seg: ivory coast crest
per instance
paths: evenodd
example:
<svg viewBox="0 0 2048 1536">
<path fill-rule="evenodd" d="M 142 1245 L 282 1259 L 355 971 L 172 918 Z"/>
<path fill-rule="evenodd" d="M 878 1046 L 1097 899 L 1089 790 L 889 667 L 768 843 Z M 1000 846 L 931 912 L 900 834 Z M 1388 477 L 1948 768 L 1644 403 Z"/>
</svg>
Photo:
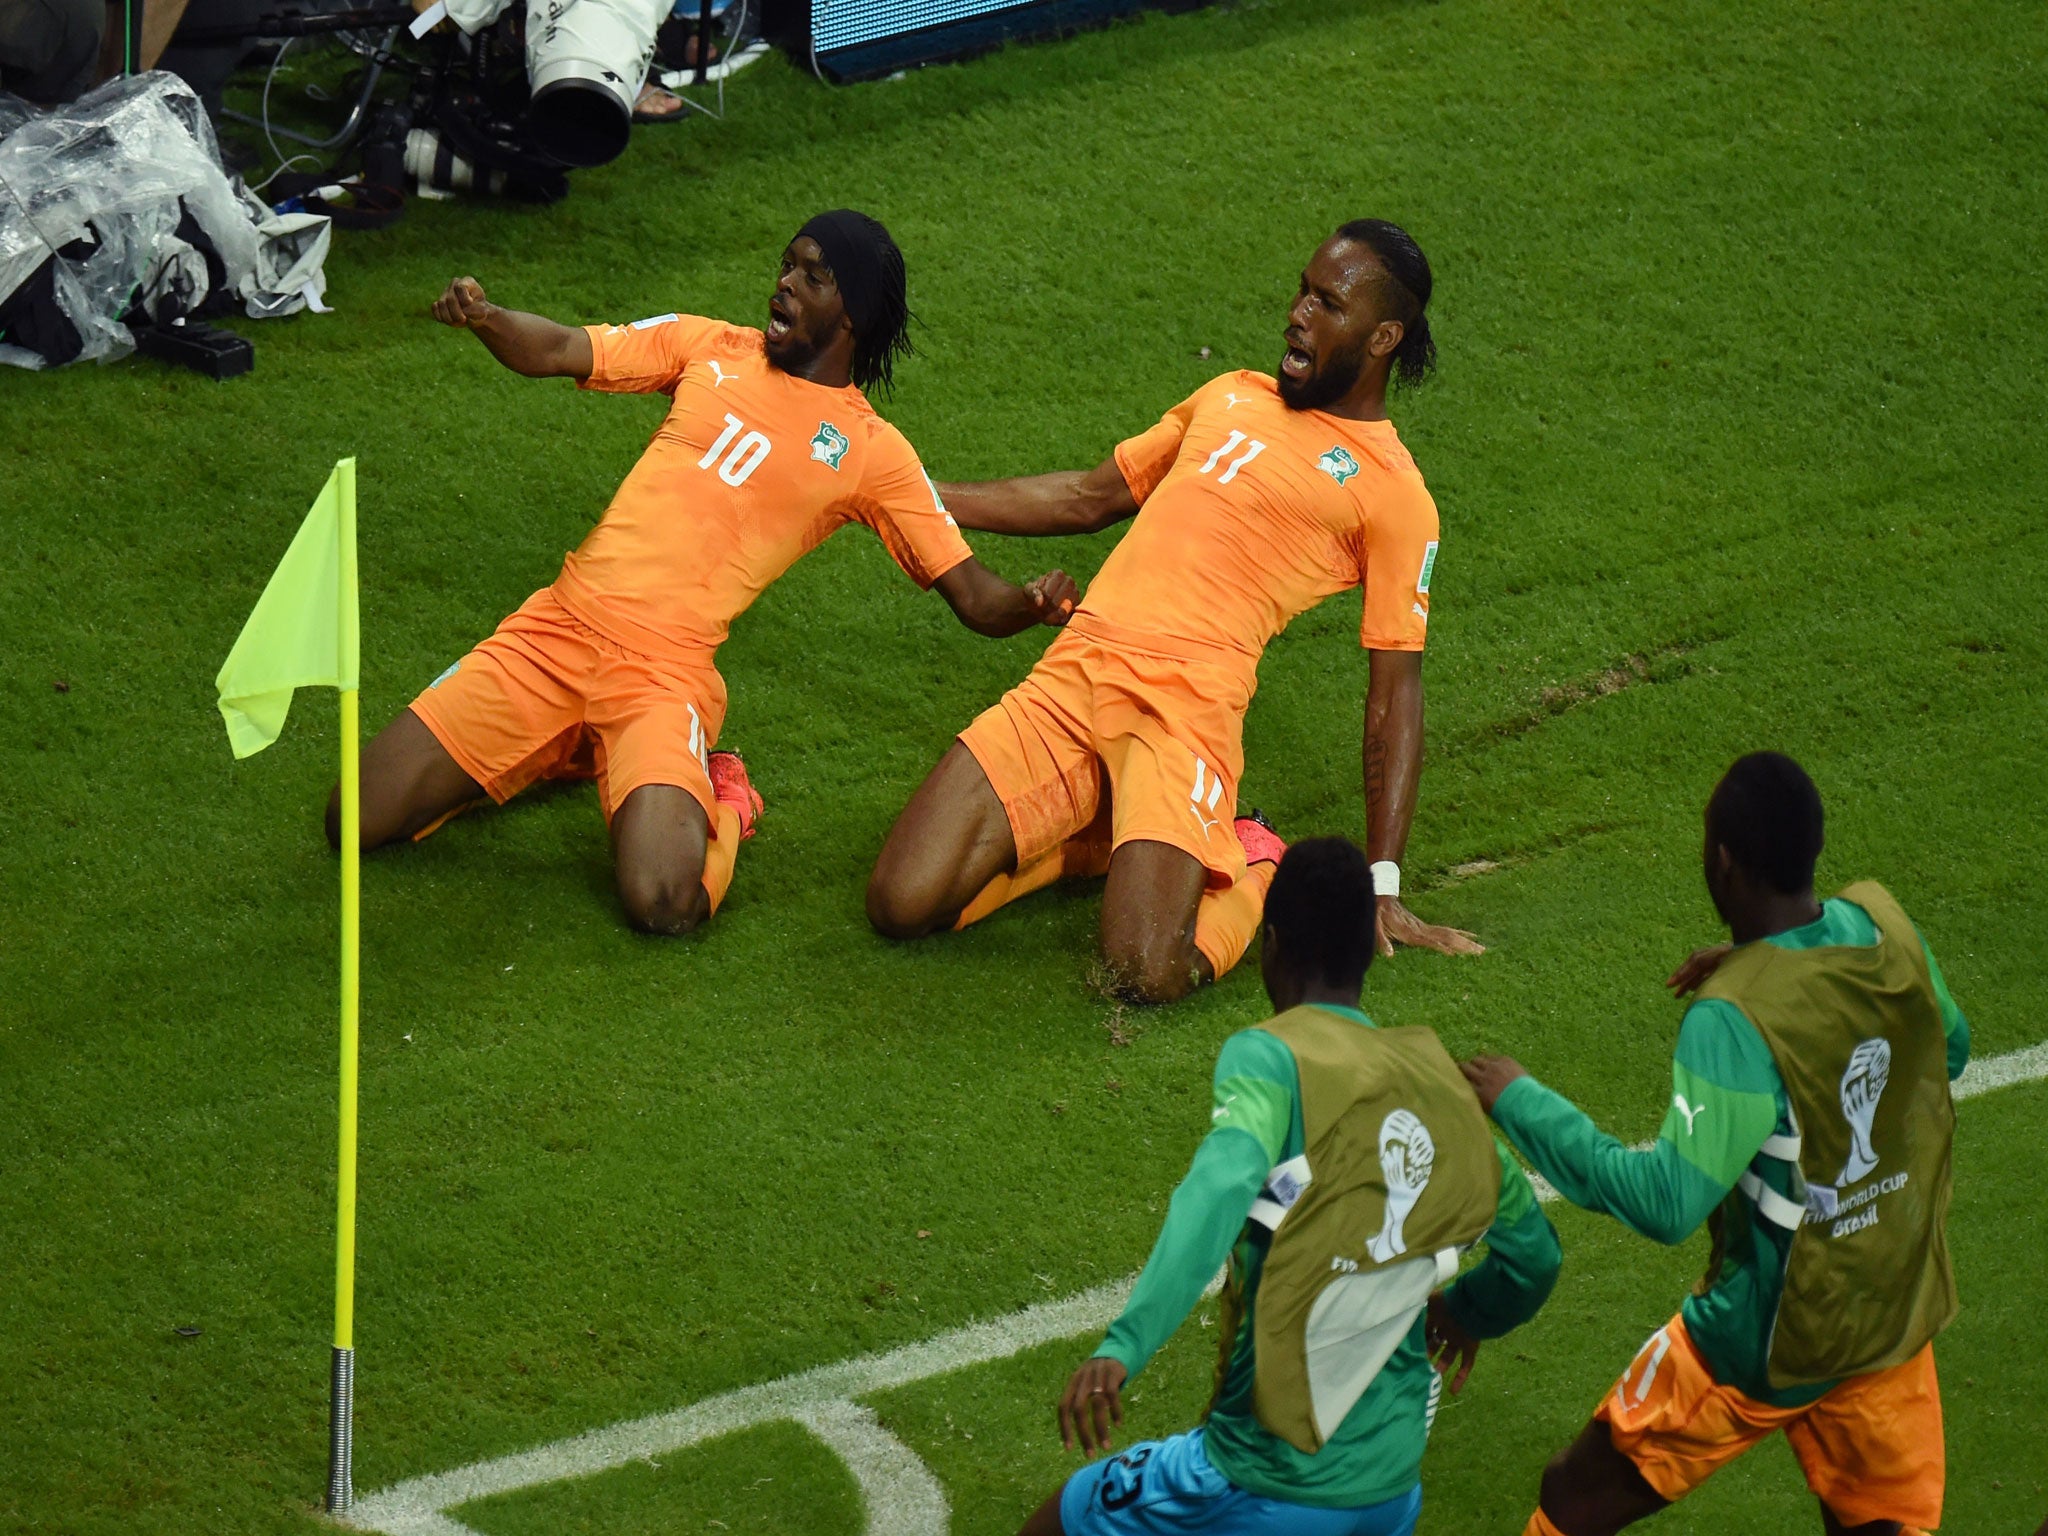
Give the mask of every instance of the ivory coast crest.
<svg viewBox="0 0 2048 1536">
<path fill-rule="evenodd" d="M 836 471 L 840 466 L 841 460 L 850 446 L 849 440 L 835 425 L 822 421 L 810 444 L 812 460 L 824 463 Z"/>
</svg>

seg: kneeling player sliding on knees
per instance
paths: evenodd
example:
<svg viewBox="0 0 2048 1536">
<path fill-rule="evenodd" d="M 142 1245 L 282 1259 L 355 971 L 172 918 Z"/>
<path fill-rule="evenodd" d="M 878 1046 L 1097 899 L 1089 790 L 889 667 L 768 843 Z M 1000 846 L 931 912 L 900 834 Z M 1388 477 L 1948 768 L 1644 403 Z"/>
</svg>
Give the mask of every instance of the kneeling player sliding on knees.
<svg viewBox="0 0 2048 1536">
<path fill-rule="evenodd" d="M 1558 1241 L 1519 1166 L 1489 1131 L 1479 1105 L 1431 1030 L 1377 1027 L 1359 1008 L 1363 978 L 1375 951 L 1375 902 L 1366 857 L 1349 841 L 1325 838 L 1296 844 L 1279 863 L 1264 909 L 1261 972 L 1277 1017 L 1228 1038 L 1215 1065 L 1209 1126 L 1126 1306 L 1093 1356 L 1075 1373 L 1056 1410 L 1064 1444 L 1109 1451 L 1124 1388 L 1181 1324 L 1227 1257 L 1219 1330 L 1218 1388 L 1202 1427 L 1085 1466 L 1025 1522 L 1024 1536 L 1225 1536 L 1410 1536 L 1421 1508 L 1420 1466 L 1441 1383 L 1431 1361 L 1458 1365 L 1450 1389 L 1462 1388 L 1479 1344 L 1529 1320 L 1547 1298 L 1562 1264 Z M 1457 1280 L 1460 1253 L 1483 1240 L 1487 1258 Z"/>
<path fill-rule="evenodd" d="M 737 753 L 716 750 L 727 694 L 713 659 L 733 620 L 795 561 L 848 522 L 869 526 L 909 577 L 940 592 L 966 627 L 992 637 L 1066 620 L 1078 592 L 1057 570 L 1019 589 L 977 562 L 901 434 L 876 414 L 862 390 L 891 385 L 894 361 L 908 350 L 904 260 L 882 225 L 844 209 L 813 218 L 784 251 L 764 331 L 674 313 L 624 326 L 571 327 L 492 305 L 474 279 L 457 279 L 433 307 L 437 320 L 470 331 L 510 370 L 532 377 L 573 377 L 585 389 L 670 395 L 674 404 L 600 520 L 557 577 L 431 684 L 362 753 L 362 846 L 424 835 L 483 795 L 502 803 L 540 778 L 595 778 L 615 849 L 617 887 L 629 922 L 647 933 L 686 933 L 717 909 L 762 804 Z M 338 842 L 338 799 L 328 806 L 328 835 Z"/>
<path fill-rule="evenodd" d="M 1565 1198 L 1673 1246 L 1711 1220 L 1714 1244 L 1706 1278 L 1642 1348 L 1576 1440 L 1548 1464 L 1526 1536 L 1606 1536 L 1661 1510 L 1776 1430 L 1783 1429 L 1831 1533 L 1884 1536 L 1936 1527 L 1945 1487 L 1942 1419 L 1931 1341 L 1958 1308 L 1945 1237 L 1954 1113 L 1948 1084 L 1967 1064 L 1970 1034 L 1928 947 L 1882 885 L 1860 882 L 1822 903 L 1812 888 L 1824 823 L 1818 790 L 1795 762 L 1777 753 L 1742 757 L 1715 788 L 1706 810 L 1705 885 L 1734 943 L 1698 951 L 1669 980 L 1676 992 L 1699 991 L 1679 1027 L 1670 1110 L 1651 1149 L 1632 1152 L 1505 1056 L 1479 1056 L 1463 1069 L 1502 1131 Z"/>
<path fill-rule="evenodd" d="M 1476 954 L 1471 934 L 1421 923 L 1399 900 L 1399 867 L 1415 809 L 1423 746 L 1422 657 L 1438 538 L 1437 508 L 1385 411 L 1390 375 L 1419 384 L 1434 363 L 1425 311 L 1433 281 L 1423 253 L 1402 229 L 1371 219 L 1343 226 L 1312 255 L 1290 312 L 1278 377 L 1243 370 L 1214 379 L 1096 469 L 943 488 L 963 527 L 1025 536 L 1088 533 L 1136 516 L 1067 629 L 1023 682 L 964 730 L 892 828 L 869 885 L 868 914 L 879 932 L 902 939 L 969 924 L 1064 875 L 1107 874 L 1101 921 L 1102 952 L 1115 990 L 1142 1001 L 1171 1001 L 1235 966 L 1258 927 L 1261 903 L 1284 843 L 1256 812 L 1238 816 L 1242 724 L 1263 650 L 1292 619 L 1346 588 L 1364 587 L 1361 641 L 1370 653 L 1363 749 L 1367 834 L 1377 884 L 1380 951 L 1399 943 Z"/>
</svg>

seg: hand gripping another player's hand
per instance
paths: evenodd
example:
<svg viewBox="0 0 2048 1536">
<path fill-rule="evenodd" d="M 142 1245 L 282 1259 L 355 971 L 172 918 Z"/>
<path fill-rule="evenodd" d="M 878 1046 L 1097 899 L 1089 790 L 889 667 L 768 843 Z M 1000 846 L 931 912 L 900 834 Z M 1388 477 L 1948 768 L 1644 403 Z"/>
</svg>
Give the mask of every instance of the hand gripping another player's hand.
<svg viewBox="0 0 2048 1536">
<path fill-rule="evenodd" d="M 1091 1357 L 1074 1373 L 1058 1405 L 1057 1413 L 1063 1447 L 1071 1449 L 1078 1447 L 1089 1456 L 1111 1450 L 1110 1427 L 1122 1425 L 1121 1388 L 1128 1377 L 1125 1367 L 1113 1358 Z"/>
<path fill-rule="evenodd" d="M 1474 955 L 1484 953 L 1485 948 L 1472 933 L 1445 926 L 1427 924 L 1408 910 L 1398 897 L 1383 895 L 1377 898 L 1377 927 L 1379 954 L 1391 957 L 1397 944 L 1427 949 L 1441 953 Z"/>
<path fill-rule="evenodd" d="M 480 284 L 473 277 L 463 276 L 454 280 L 432 306 L 433 317 L 442 323 L 457 328 L 466 328 L 485 319 L 492 309 Z"/>
<path fill-rule="evenodd" d="M 1712 977 L 1722 962 L 1732 951 L 1732 945 L 1724 943 L 1696 949 L 1672 974 L 1665 983 L 1675 996 L 1683 996 L 1696 990 Z"/>
<path fill-rule="evenodd" d="M 1076 607 L 1079 596 L 1078 584 L 1062 570 L 1055 569 L 1025 584 L 1024 591 L 1032 603 L 1041 623 L 1057 627 L 1064 626 Z"/>
<path fill-rule="evenodd" d="M 1440 1376 L 1447 1376 L 1454 1361 L 1459 1366 L 1456 1375 L 1447 1381 L 1448 1390 L 1455 1396 L 1459 1393 L 1472 1371 L 1481 1342 L 1465 1330 L 1444 1302 L 1444 1293 L 1440 1290 L 1431 1294 L 1427 1305 L 1425 1335 L 1427 1357 Z"/>
</svg>

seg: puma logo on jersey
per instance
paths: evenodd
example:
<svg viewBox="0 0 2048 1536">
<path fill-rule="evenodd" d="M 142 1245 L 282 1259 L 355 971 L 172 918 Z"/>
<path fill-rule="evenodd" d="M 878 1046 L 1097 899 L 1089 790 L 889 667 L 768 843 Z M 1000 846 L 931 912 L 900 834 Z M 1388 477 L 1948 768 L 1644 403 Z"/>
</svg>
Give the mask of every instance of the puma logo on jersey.
<svg viewBox="0 0 2048 1536">
<path fill-rule="evenodd" d="M 736 375 L 728 374 L 716 360 L 707 360 L 707 366 L 714 375 L 714 390 Z"/>
<path fill-rule="evenodd" d="M 1694 1128 L 1694 1123 L 1698 1114 L 1703 1113 L 1707 1106 L 1703 1104 L 1695 1107 L 1690 1104 L 1683 1094 L 1675 1094 L 1673 1101 L 1674 1107 L 1685 1117 L 1687 1134 L 1692 1135 Z"/>
<path fill-rule="evenodd" d="M 1248 397 L 1237 396 L 1234 392 L 1226 393 L 1225 399 L 1226 401 L 1226 410 L 1233 409 L 1236 404 L 1241 402 Z"/>
<path fill-rule="evenodd" d="M 1333 447 L 1320 456 L 1316 462 L 1317 468 L 1329 475 L 1341 486 L 1359 472 L 1359 465 L 1355 458 L 1340 445 Z"/>
<path fill-rule="evenodd" d="M 1226 1098 L 1222 1104 L 1215 1106 L 1212 1110 L 1212 1123 L 1226 1118 L 1230 1113 L 1230 1104 L 1234 1102 L 1239 1095 L 1233 1094 Z"/>
</svg>

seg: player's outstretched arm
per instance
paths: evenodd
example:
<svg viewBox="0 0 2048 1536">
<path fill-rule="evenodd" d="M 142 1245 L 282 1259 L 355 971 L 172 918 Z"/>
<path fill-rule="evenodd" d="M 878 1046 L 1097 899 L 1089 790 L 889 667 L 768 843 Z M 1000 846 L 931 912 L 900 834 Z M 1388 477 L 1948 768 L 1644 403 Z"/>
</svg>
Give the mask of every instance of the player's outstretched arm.
<svg viewBox="0 0 2048 1536">
<path fill-rule="evenodd" d="M 994 638 L 1008 637 L 1036 624 L 1064 626 L 1079 599 L 1078 585 L 1062 571 L 1056 569 L 1019 587 L 1010 583 L 969 557 L 941 576 L 934 585 L 964 625 L 978 634 Z"/>
<path fill-rule="evenodd" d="M 1367 851 L 1371 861 L 1401 863 L 1418 798 L 1424 734 L 1424 714 L 1420 651 L 1371 651 L 1363 737 L 1363 765 L 1367 810 Z M 1379 952 L 1391 956 L 1397 943 L 1453 954 L 1482 954 L 1485 948 L 1469 932 L 1422 922 L 1395 896 L 1381 895 L 1377 903 Z"/>
<path fill-rule="evenodd" d="M 1093 533 L 1135 515 L 1138 505 L 1114 457 L 1090 471 L 1063 472 L 983 482 L 941 484 L 939 490 L 947 508 L 962 528 L 1021 536 L 1067 535 Z"/>
<path fill-rule="evenodd" d="M 502 364 L 524 376 L 588 378 L 595 364 L 590 337 L 581 328 L 566 326 L 537 315 L 505 309 L 489 302 L 477 280 L 466 276 L 455 279 L 431 307 L 434 317 L 445 325 L 470 330 Z"/>
</svg>

